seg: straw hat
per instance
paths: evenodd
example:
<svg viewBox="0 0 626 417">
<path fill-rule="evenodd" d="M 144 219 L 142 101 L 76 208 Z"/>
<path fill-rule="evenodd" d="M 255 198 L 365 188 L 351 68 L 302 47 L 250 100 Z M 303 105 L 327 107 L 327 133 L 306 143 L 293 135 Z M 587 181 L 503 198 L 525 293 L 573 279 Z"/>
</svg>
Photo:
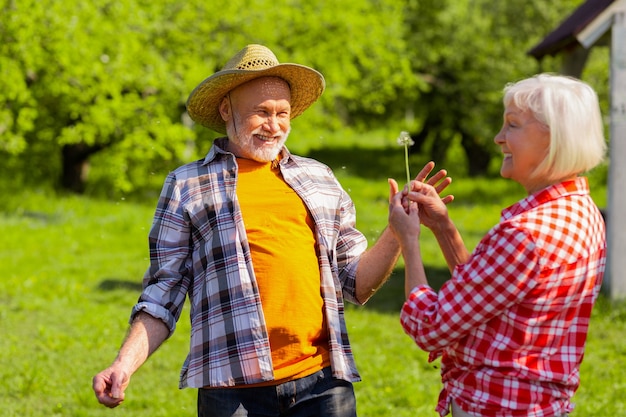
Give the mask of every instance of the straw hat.
<svg viewBox="0 0 626 417">
<path fill-rule="evenodd" d="M 299 64 L 287 63 L 280 64 L 272 51 L 266 47 L 261 45 L 251 44 L 239 51 L 222 69 L 199 84 L 192 92 L 187 101 L 187 109 L 190 116 L 194 121 L 206 127 L 221 133 L 226 133 L 226 126 L 219 112 L 219 105 L 222 98 L 230 91 L 242 84 L 259 77 L 272 76 L 283 78 L 289 85 L 291 92 L 291 119 L 301 114 L 320 97 L 325 87 L 325 82 L 322 74 L 313 69 Z"/>
</svg>

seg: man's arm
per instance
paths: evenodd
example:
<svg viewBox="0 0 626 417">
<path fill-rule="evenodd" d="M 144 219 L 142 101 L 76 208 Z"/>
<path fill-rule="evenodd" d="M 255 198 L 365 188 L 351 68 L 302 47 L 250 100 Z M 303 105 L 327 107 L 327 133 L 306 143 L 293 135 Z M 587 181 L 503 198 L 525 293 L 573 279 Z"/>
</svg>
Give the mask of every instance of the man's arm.
<svg viewBox="0 0 626 417">
<path fill-rule="evenodd" d="M 93 378 L 92 387 L 97 398 L 100 403 L 110 408 L 114 408 L 124 401 L 124 392 L 130 381 L 131 376 L 164 341 L 168 338 L 170 331 L 163 321 L 141 311 L 136 316 L 131 325 L 127 336 L 116 358 L 111 366 L 99 373 Z"/>
<path fill-rule="evenodd" d="M 391 274 L 400 254 L 400 245 L 392 232 L 387 227 L 382 233 L 377 242 L 361 256 L 356 273 L 356 297 L 359 302 L 363 304 L 384 284 Z"/>
</svg>

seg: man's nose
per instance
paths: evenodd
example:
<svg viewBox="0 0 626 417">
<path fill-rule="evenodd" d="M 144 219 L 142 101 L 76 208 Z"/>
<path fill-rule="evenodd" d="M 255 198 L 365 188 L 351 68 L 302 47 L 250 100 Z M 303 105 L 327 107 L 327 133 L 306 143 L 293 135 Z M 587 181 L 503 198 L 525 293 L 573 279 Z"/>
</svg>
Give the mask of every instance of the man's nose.
<svg viewBox="0 0 626 417">
<path fill-rule="evenodd" d="M 266 118 L 266 122 L 269 131 L 276 131 L 280 130 L 280 126 L 276 115 L 268 115 Z"/>
</svg>

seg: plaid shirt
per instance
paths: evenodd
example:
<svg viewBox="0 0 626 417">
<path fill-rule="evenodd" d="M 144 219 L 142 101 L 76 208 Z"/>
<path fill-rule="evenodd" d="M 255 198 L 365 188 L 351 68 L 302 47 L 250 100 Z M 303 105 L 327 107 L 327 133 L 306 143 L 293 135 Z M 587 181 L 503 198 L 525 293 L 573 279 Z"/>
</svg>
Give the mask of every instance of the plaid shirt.
<svg viewBox="0 0 626 417">
<path fill-rule="evenodd" d="M 258 383 L 273 380 L 271 352 L 244 223 L 236 194 L 237 168 L 235 157 L 225 151 L 223 139 L 217 139 L 205 159 L 182 166 L 168 175 L 159 200 L 149 237 L 150 251 L 150 266 L 143 280 L 143 291 L 131 314 L 131 320 L 140 310 L 162 320 L 173 333 L 187 295 L 190 301 L 191 336 L 190 350 L 181 372 L 180 387 L 222 387 Z M 314 220 L 320 272 L 320 279 L 333 373 L 335 377 L 354 382 L 360 380 L 349 343 L 344 316 L 343 298 L 358 304 L 355 293 L 355 276 L 358 259 L 367 247 L 367 240 L 355 227 L 355 207 L 328 167 L 314 160 L 292 155 L 284 148 L 279 166 L 285 180 L 304 201 Z"/>
<path fill-rule="evenodd" d="M 429 351 L 431 361 L 441 356 L 443 388 L 437 408 L 441 416 L 447 415 L 451 398 L 467 412 L 482 416 L 505 417 L 548 417 L 563 414 L 573 409 L 570 399 L 579 385 L 579 367 L 582 360 L 592 307 L 599 292 L 606 262 L 605 225 L 600 213 L 590 197 L 586 178 L 577 178 L 545 189 L 502 211 L 501 220 L 480 242 L 466 263 L 456 267 L 450 280 L 443 285 L 438 294 L 426 285 L 416 287 L 403 307 L 401 317 L 403 327 L 422 349 Z"/>
</svg>

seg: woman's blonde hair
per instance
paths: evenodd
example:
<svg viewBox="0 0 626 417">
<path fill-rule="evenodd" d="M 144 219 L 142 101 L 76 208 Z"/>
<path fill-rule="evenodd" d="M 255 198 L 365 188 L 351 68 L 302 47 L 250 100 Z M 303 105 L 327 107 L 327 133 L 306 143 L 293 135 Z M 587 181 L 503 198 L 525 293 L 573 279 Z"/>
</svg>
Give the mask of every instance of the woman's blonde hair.
<svg viewBox="0 0 626 417">
<path fill-rule="evenodd" d="M 604 160 L 606 149 L 602 119 L 597 94 L 589 85 L 573 77 L 548 74 L 540 74 L 505 86 L 503 102 L 505 106 L 512 104 L 523 111 L 530 111 L 535 119 L 544 125 L 550 131 L 550 144 L 547 156 L 534 172 L 534 176 L 543 176 L 550 180 L 556 180 L 583 173 L 592 169 Z"/>
</svg>

